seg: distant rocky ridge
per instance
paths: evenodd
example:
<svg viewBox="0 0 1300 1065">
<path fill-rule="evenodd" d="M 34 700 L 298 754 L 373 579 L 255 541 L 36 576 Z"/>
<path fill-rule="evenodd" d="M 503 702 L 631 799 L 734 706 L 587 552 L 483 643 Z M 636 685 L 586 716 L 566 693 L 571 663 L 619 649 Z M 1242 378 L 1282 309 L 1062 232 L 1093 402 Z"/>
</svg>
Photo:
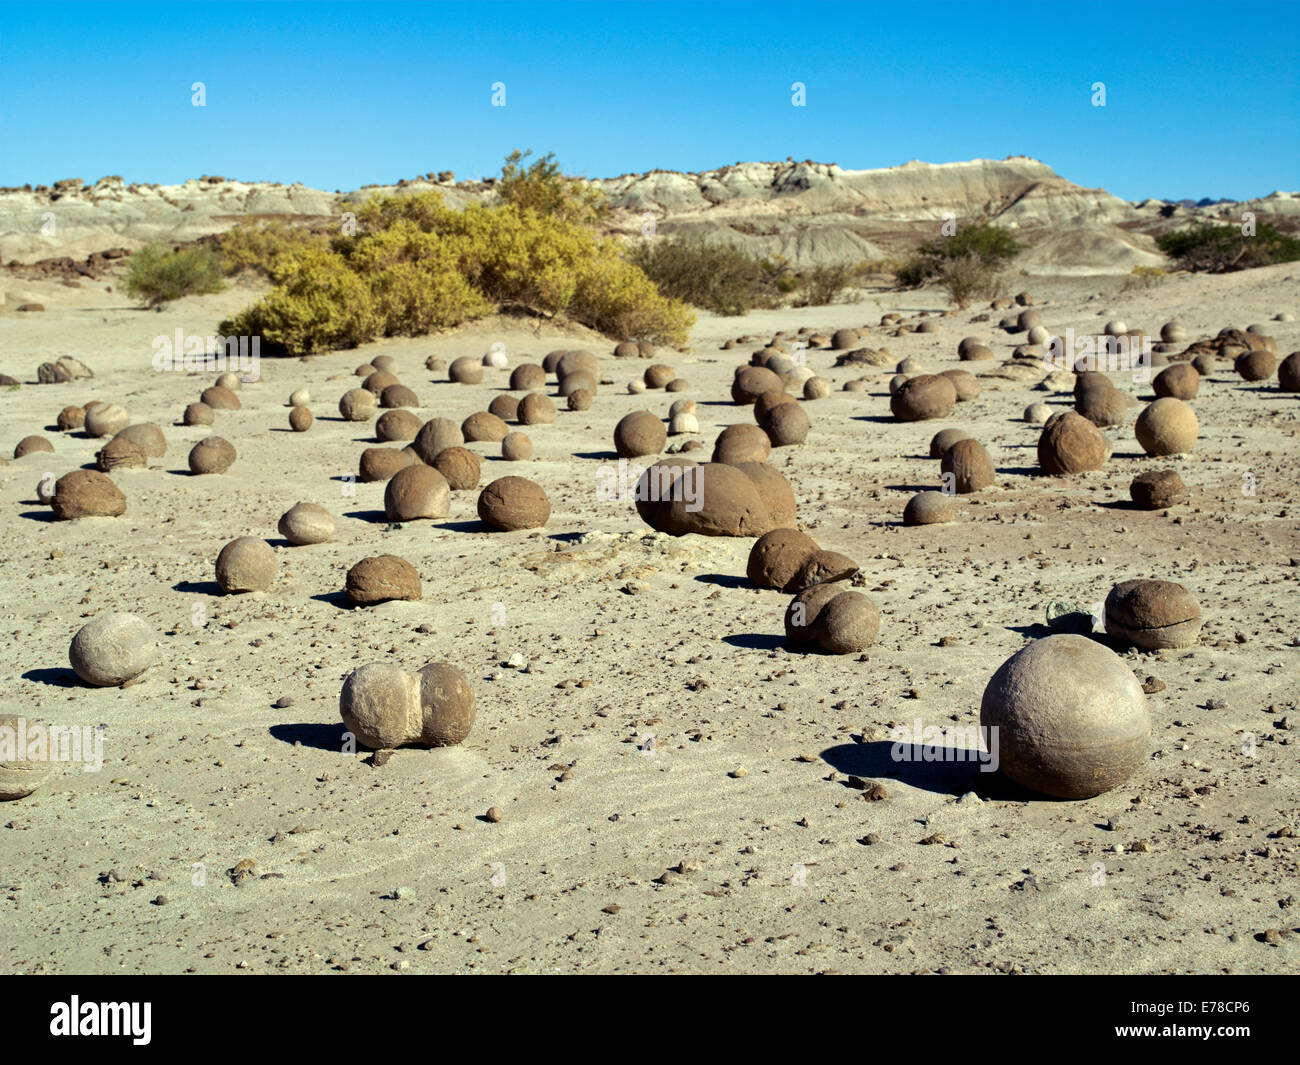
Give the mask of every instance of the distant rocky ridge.
<svg viewBox="0 0 1300 1065">
<path fill-rule="evenodd" d="M 930 165 L 916 161 L 886 169 L 854 170 L 808 161 L 741 163 L 695 174 L 658 170 L 592 181 L 613 204 L 610 231 L 633 240 L 652 233 L 731 241 L 761 255 L 782 254 L 798 267 L 904 257 L 919 241 L 937 236 L 947 215 L 958 224 L 986 218 L 1015 231 L 1027 249 L 1016 265 L 1030 273 L 1127 273 L 1136 265 L 1163 265 L 1153 234 L 1196 218 L 1238 220 L 1245 210 L 1290 224 L 1300 222 L 1300 194 L 1279 192 L 1243 203 L 1217 202 L 1191 206 L 1154 199 L 1132 204 L 1099 189 L 1086 189 L 1067 181 L 1037 159 L 1018 157 Z M 0 262 L 29 264 L 57 259 L 73 264 L 95 262 L 153 241 L 185 243 L 221 232 L 249 216 L 276 216 L 323 223 L 377 192 L 405 193 L 438 187 L 452 207 L 492 199 L 494 181 L 456 182 L 449 171 L 341 194 L 270 182 L 249 182 L 206 176 L 177 185 L 127 184 L 119 177 L 104 177 L 90 186 L 75 178 L 45 186 L 0 189 Z"/>
</svg>

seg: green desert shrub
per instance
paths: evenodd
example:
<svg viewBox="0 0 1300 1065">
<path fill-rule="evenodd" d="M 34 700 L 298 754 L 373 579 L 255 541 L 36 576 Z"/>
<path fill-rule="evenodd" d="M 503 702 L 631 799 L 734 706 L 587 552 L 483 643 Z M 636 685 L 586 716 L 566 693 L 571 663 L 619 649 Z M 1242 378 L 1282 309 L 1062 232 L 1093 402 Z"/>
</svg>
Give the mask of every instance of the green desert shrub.
<svg viewBox="0 0 1300 1065">
<path fill-rule="evenodd" d="M 628 253 L 629 261 L 641 270 L 665 295 L 724 316 L 741 316 L 756 306 L 773 306 L 772 292 L 791 278 L 775 260 L 760 260 L 733 245 L 673 237 L 635 245 Z"/>
<path fill-rule="evenodd" d="M 938 280 L 953 302 L 960 308 L 966 309 L 974 298 L 991 299 L 998 297 L 1004 283 L 995 266 L 984 261 L 976 254 L 971 253 L 960 257 L 946 259 L 941 265 Z"/>
<path fill-rule="evenodd" d="M 853 267 L 847 264 L 828 264 L 816 266 L 802 277 L 803 294 L 797 302 L 798 306 L 824 306 L 833 303 L 850 285 L 853 279 Z"/>
<path fill-rule="evenodd" d="M 1199 224 L 1187 229 L 1162 234 L 1156 238 L 1157 246 L 1182 269 L 1215 273 L 1233 271 L 1284 262 L 1300 260 L 1300 238 L 1280 232 L 1273 224 L 1264 222 L 1257 225 L 1253 236 L 1243 233 L 1241 226 L 1233 224 Z"/>
<path fill-rule="evenodd" d="M 124 286 L 128 296 L 142 300 L 149 307 L 186 296 L 218 292 L 223 287 L 219 257 L 212 248 L 199 246 L 176 250 L 160 245 L 149 245 L 131 254 Z"/>
<path fill-rule="evenodd" d="M 932 281 L 941 281 L 949 264 L 954 261 L 961 261 L 962 265 L 946 272 L 958 277 L 972 275 L 971 262 L 976 262 L 988 268 L 994 274 L 1018 255 L 1023 249 L 1010 233 L 990 223 L 978 223 L 961 226 L 952 236 L 942 236 L 919 246 L 911 258 L 899 266 L 895 273 L 896 282 L 903 288 L 916 288 Z"/>
<path fill-rule="evenodd" d="M 302 254 L 310 249 L 325 249 L 328 245 L 328 238 L 280 218 L 242 221 L 220 237 L 219 244 L 222 270 L 228 276 L 248 270 L 258 273 L 276 283 L 280 283 L 293 273 Z"/>
<path fill-rule="evenodd" d="M 525 161 L 532 153 L 531 149 L 524 151 L 514 150 L 506 159 L 501 178 L 496 182 L 495 188 L 503 203 L 514 205 L 522 210 L 534 210 L 541 214 L 583 224 L 593 224 L 608 214 L 608 205 L 601 190 L 562 173 L 553 153 L 548 153 L 525 166 Z"/>
<path fill-rule="evenodd" d="M 260 334 L 268 351 L 307 352 L 354 345 L 379 336 L 417 335 L 457 325 L 502 309 L 520 308 L 534 314 L 573 320 L 613 336 L 683 346 L 695 319 L 685 305 L 660 293 L 646 275 L 624 258 L 617 243 L 572 218 L 568 209 L 545 210 L 510 202 L 451 210 L 433 190 L 406 196 L 376 196 L 359 206 L 357 232 L 334 237 L 327 250 L 312 247 L 292 253 L 292 266 L 268 296 L 220 327 L 227 335 Z"/>
</svg>

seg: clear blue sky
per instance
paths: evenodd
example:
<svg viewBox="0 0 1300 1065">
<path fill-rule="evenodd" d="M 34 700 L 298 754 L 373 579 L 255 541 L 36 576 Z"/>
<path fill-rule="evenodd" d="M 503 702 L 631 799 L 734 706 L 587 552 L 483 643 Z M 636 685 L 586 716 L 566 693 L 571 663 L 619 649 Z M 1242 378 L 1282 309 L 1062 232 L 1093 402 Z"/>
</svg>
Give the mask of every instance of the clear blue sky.
<svg viewBox="0 0 1300 1065">
<path fill-rule="evenodd" d="M 597 177 L 651 169 L 702 170 L 743 160 L 812 159 L 855 169 L 1024 154 L 1040 158 L 1070 180 L 1125 197 L 1250 197 L 1300 185 L 1300 2 L 1081 3 L 1058 0 L 945 3 L 516 3 L 500 0 L 454 3 L 0 3 L 0 185 L 122 174 L 129 181 L 172 183 L 207 173 L 344 190 L 450 168 L 459 178 L 494 175 L 512 147 L 554 151 L 567 171 Z M 206 83 L 206 107 L 191 106 L 191 83 Z M 805 83 L 807 107 L 791 106 L 791 84 Z M 1091 106 L 1092 85 L 1105 82 L 1107 107 Z M 506 86 L 506 107 L 490 106 L 495 81 Z"/>
</svg>

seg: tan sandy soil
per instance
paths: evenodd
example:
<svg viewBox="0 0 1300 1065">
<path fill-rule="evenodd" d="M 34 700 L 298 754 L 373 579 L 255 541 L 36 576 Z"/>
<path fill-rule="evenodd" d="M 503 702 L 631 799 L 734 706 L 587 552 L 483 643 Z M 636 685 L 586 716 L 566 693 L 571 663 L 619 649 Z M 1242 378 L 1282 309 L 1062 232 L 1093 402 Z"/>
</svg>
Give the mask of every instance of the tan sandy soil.
<svg viewBox="0 0 1300 1065">
<path fill-rule="evenodd" d="M 813 425 L 807 445 L 774 452 L 771 462 L 793 482 L 803 523 L 825 546 L 853 555 L 883 616 L 880 642 L 864 657 L 791 653 L 780 641 L 785 595 L 746 586 L 748 541 L 651 534 L 628 502 L 596 499 L 618 418 L 643 406 L 665 416 L 673 395 L 625 393 L 648 363 L 610 359 L 611 342 L 578 331 L 501 319 L 437 338 L 387 341 L 310 360 L 266 360 L 237 412 L 218 412 L 215 429 L 240 451 L 228 475 L 191 478 L 185 455 L 210 430 L 173 425 L 214 374 L 153 373 L 151 339 L 179 327 L 203 335 L 252 296 L 246 288 L 142 313 L 99 285 L 21 284 L 45 313 L 0 315 L 0 371 L 33 382 L 37 363 L 68 353 L 91 365 L 94 381 L 0 391 L 0 446 L 41 432 L 56 448 L 0 467 L 4 539 L 0 707 L 63 725 L 107 725 L 103 772 L 64 767 L 40 792 L 0 809 L 0 969 L 17 972 L 444 971 L 1284 972 L 1300 963 L 1300 935 L 1259 936 L 1294 928 L 1300 786 L 1293 736 L 1300 619 L 1297 471 L 1300 397 L 1242 383 L 1225 365 L 1194 401 L 1202 435 L 1192 455 L 1157 461 L 1141 455 L 1129 426 L 1106 431 L 1116 451 L 1103 471 L 1064 481 L 1034 476 L 1037 430 L 1019 419 L 1032 400 L 1067 406 L 1070 396 L 994 379 L 945 421 L 899 424 L 888 417 L 887 370 L 872 372 L 869 392 L 848 394 L 827 350 L 808 355 L 837 391 L 807 406 Z M 1129 577 L 1175 579 L 1200 599 L 1207 621 L 1197 647 L 1125 657 L 1139 677 L 1157 676 L 1150 758 L 1123 787 L 1086 803 L 1033 800 L 966 766 L 891 761 L 891 724 L 974 725 L 987 678 L 1044 625 L 1050 601 L 1092 604 Z M 603 355 L 608 378 L 592 409 L 531 429 L 536 461 L 511 465 L 485 444 L 484 480 L 510 473 L 536 478 L 554 506 L 545 531 L 489 535 L 475 521 L 475 492 L 454 494 L 450 521 L 386 528 L 382 484 L 347 485 L 371 428 L 339 420 L 336 405 L 357 363 L 386 352 L 421 399 L 421 418 L 484 410 L 509 373 L 487 370 L 483 386 L 458 386 L 423 370 L 425 356 L 480 355 L 500 340 L 515 364 L 558 347 L 588 347 Z M 1284 354 L 1300 347 L 1300 324 L 1269 321 L 1300 303 L 1295 265 L 1218 278 L 1173 278 L 1145 292 L 1119 294 L 1118 280 L 1034 280 L 1048 328 L 1098 328 L 1109 312 L 1151 332 L 1177 315 L 1195 337 L 1266 321 Z M 399 750 L 382 769 L 340 751 L 339 686 L 351 669 L 375 660 L 412 668 L 442 658 L 466 670 L 478 695 L 478 726 L 461 748 Z M 691 384 L 705 442 L 753 413 L 726 400 L 733 367 L 753 349 L 717 350 L 729 335 L 872 324 L 867 343 L 947 369 L 963 335 L 992 332 L 964 311 L 935 334 L 883 337 L 881 311 L 942 309 L 934 294 L 885 294 L 857 304 L 699 320 L 692 354 L 660 352 Z M 168 453 L 145 470 L 113 474 L 130 501 L 125 517 L 58 522 L 34 499 L 37 480 L 90 464 L 100 442 L 49 428 L 64 404 L 110 399 L 166 430 Z M 67 644 L 85 620 L 108 610 L 135 611 L 157 629 L 162 664 L 127 689 L 84 688 L 68 668 Z M 960 425 L 988 446 L 999 472 L 996 486 L 961 500 L 956 524 L 906 529 L 898 521 L 911 492 L 940 483 L 927 441 L 943 425 Z M 409 558 L 423 579 L 424 600 L 353 611 L 341 595 L 347 568 L 384 551 Z M 220 596 L 212 566 L 223 543 L 249 534 L 277 545 L 280 576 L 267 594 Z M 333 544 L 291 549 L 276 533 L 277 517 L 299 499 L 326 505 L 339 521 Z M 1125 509 L 1131 477 L 1161 467 L 1179 469 L 1193 499 L 1166 513 Z M 305 435 L 287 432 L 288 394 L 309 387 L 318 421 Z M 882 782 L 889 797 L 872 803 L 844 783 L 850 774 Z M 236 887 L 228 871 L 247 858 L 257 869 Z"/>
</svg>

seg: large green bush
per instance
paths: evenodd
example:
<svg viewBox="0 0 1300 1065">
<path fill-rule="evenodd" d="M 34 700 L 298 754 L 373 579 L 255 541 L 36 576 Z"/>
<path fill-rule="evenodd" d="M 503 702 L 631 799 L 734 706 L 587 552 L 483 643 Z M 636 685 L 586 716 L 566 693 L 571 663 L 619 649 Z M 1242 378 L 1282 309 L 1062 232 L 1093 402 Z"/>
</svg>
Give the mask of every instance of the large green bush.
<svg viewBox="0 0 1300 1065">
<path fill-rule="evenodd" d="M 219 257 L 211 247 L 193 247 L 175 251 L 162 245 L 149 245 L 131 254 L 124 286 L 128 296 L 142 300 L 149 307 L 186 296 L 218 292 L 223 287 Z"/>
<path fill-rule="evenodd" d="M 300 225 L 293 225 L 281 218 L 243 220 L 219 238 L 221 268 L 227 276 L 246 270 L 256 272 L 276 283 L 281 283 L 294 272 L 298 258 L 306 251 L 312 249 L 326 249 L 329 239 L 323 234 L 313 232 Z"/>
<path fill-rule="evenodd" d="M 762 261 L 729 244 L 670 237 L 653 242 L 638 243 L 629 250 L 628 257 L 666 295 L 725 316 L 742 315 L 756 306 L 771 306 L 773 302 L 770 289 L 776 285 L 775 273 L 765 269 Z"/>
<path fill-rule="evenodd" d="M 521 308 L 533 314 L 567 318 L 621 339 L 634 338 L 680 346 L 687 341 L 694 317 L 681 302 L 662 296 L 651 281 L 621 255 L 619 247 L 561 209 L 548 211 L 511 202 L 456 211 L 445 206 L 437 190 L 410 195 L 373 197 L 358 209 L 356 234 L 335 236 L 328 251 L 308 247 L 275 260 L 282 281 L 266 297 L 220 327 L 226 335 L 261 334 L 266 351 L 307 352 L 354 345 L 379 336 L 417 335 L 462 323 L 500 309 Z"/>
<path fill-rule="evenodd" d="M 1201 223 L 1187 229 L 1165 233 L 1156 238 L 1157 246 L 1183 269 L 1216 273 L 1233 271 L 1284 262 L 1300 260 L 1300 238 L 1282 233 L 1271 223 L 1258 223 L 1252 236 L 1243 233 L 1241 226 L 1233 224 L 1218 225 Z"/>
<path fill-rule="evenodd" d="M 907 288 L 919 287 L 931 281 L 942 279 L 945 273 L 954 274 L 953 261 L 962 264 L 955 268 L 955 274 L 969 273 L 972 268 L 970 264 L 980 264 L 994 276 L 998 269 L 1013 260 L 1023 249 L 1010 233 L 990 223 L 979 223 L 960 226 L 951 236 L 943 236 L 918 246 L 913 256 L 894 272 L 898 285 Z"/>
</svg>

